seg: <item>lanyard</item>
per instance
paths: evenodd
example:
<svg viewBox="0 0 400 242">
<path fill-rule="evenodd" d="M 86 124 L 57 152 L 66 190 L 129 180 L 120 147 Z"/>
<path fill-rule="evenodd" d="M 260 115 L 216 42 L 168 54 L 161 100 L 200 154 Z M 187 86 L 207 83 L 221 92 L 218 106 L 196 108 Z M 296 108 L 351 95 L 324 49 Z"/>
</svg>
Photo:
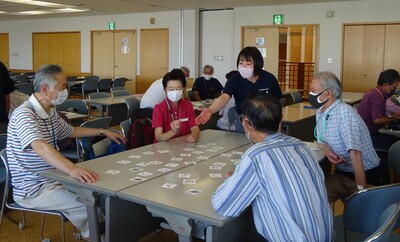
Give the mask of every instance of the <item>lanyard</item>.
<svg viewBox="0 0 400 242">
<path fill-rule="evenodd" d="M 322 124 L 321 131 L 319 135 L 317 135 L 317 130 L 318 124 L 321 122 L 317 122 L 315 127 L 314 130 L 314 137 L 317 138 L 317 143 L 324 142 L 322 139 L 323 134 L 325 133 L 325 129 L 328 118 L 329 119 L 331 111 L 338 105 L 341 103 L 341 100 L 330 109 L 325 118 L 325 119 Z"/>
<path fill-rule="evenodd" d="M 50 121 L 51 127 L 52 132 L 50 132 L 50 130 L 48 128 L 47 123 L 45 118 L 44 120 L 46 124 L 46 129 L 48 133 L 52 136 L 53 144 L 53 145 L 56 150 L 60 150 L 59 149 L 57 145 L 55 134 L 53 123 L 51 119 L 50 117 Z"/>
<path fill-rule="evenodd" d="M 384 97 L 384 96 L 380 90 L 375 87 L 374 89 L 383 97 Z"/>
<path fill-rule="evenodd" d="M 175 121 L 175 119 L 170 106 L 166 97 L 165 101 L 167 105 L 167 107 L 169 111 L 172 121 Z M 180 118 L 180 111 L 179 102 L 178 105 L 178 121 Z M 176 137 L 179 137 L 179 130 L 180 132 L 179 128 L 178 131 L 176 135 Z"/>
<path fill-rule="evenodd" d="M 207 84 L 205 79 L 203 76 L 203 80 L 205 87 L 207 95 L 207 98 L 211 98 L 210 93 L 211 95 L 211 78 L 209 82 L 209 87 L 207 90 Z"/>
</svg>

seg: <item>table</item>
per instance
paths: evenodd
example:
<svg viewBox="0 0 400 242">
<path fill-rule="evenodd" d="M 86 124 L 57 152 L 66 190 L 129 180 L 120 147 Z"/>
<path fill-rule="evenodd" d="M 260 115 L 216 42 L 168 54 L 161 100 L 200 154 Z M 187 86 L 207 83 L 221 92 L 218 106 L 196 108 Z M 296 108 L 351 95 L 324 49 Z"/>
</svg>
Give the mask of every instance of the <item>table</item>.
<svg viewBox="0 0 400 242">
<path fill-rule="evenodd" d="M 166 219 L 173 230 L 178 234 L 180 242 L 186 241 L 191 242 L 193 235 L 208 242 L 215 241 L 236 241 L 242 236 L 246 236 L 247 241 L 251 236 L 250 231 L 254 231 L 252 227 L 254 223 L 252 217 L 246 213 L 237 218 L 227 217 L 218 214 L 211 205 L 211 196 L 226 178 L 226 174 L 235 170 L 235 166 L 240 160 L 241 155 L 252 145 L 249 144 L 221 154 L 196 165 L 187 167 L 169 174 L 129 188 L 117 192 L 117 196 L 125 200 L 145 205 L 148 211 Z M 325 157 L 323 152 L 316 143 L 307 143 L 314 153 L 320 163 Z"/>
<path fill-rule="evenodd" d="M 362 99 L 362 98 L 365 93 L 353 92 L 342 92 L 342 100 L 346 102 L 348 104 L 352 106 L 355 104 L 360 103 Z"/>
<path fill-rule="evenodd" d="M 70 120 L 74 127 L 75 126 L 79 126 L 90 116 L 86 114 L 81 114 L 73 112 L 61 111 L 60 112 L 62 113 Z"/>
<path fill-rule="evenodd" d="M 85 184 L 71 178 L 59 170 L 54 169 L 43 172 L 41 176 L 60 182 L 69 190 L 75 192 L 87 207 L 91 237 L 91 241 L 100 241 L 99 222 L 97 211 L 101 196 L 105 196 L 105 209 L 106 213 L 105 234 L 106 241 L 126 241 L 127 237 L 135 241 L 158 228 L 160 221 L 155 219 L 149 214 L 144 206 L 120 199 L 115 195 L 118 191 L 150 181 L 155 178 L 162 176 L 168 176 L 168 173 L 190 166 L 242 146 L 249 143 L 245 135 L 231 132 L 212 130 L 206 130 L 201 132 L 198 143 L 185 143 L 186 137 L 180 137 L 167 142 L 163 142 L 119 153 L 113 155 L 83 162 L 77 165 L 84 167 L 89 167 L 100 175 L 100 180 L 92 184 Z"/>
<path fill-rule="evenodd" d="M 316 117 L 315 117 L 317 110 L 309 106 L 304 103 L 298 103 L 292 105 L 286 106 L 282 108 L 283 119 L 282 122 L 282 131 L 286 134 L 297 138 L 304 141 L 315 141 L 314 134 L 314 128 L 316 124 Z"/>
<path fill-rule="evenodd" d="M 125 96 L 120 96 L 104 98 L 86 99 L 85 100 L 89 105 L 93 104 L 96 105 L 101 105 L 106 112 L 106 116 L 112 117 L 112 119 L 110 125 L 111 126 L 119 125 L 121 122 L 127 120 L 128 111 L 127 110 L 127 106 L 125 102 L 126 97 L 130 97 L 133 95 L 127 95 Z"/>
<path fill-rule="evenodd" d="M 396 130 L 387 128 L 388 127 L 385 127 L 381 128 L 378 132 L 382 134 L 395 136 L 400 138 L 400 130 Z"/>
</svg>

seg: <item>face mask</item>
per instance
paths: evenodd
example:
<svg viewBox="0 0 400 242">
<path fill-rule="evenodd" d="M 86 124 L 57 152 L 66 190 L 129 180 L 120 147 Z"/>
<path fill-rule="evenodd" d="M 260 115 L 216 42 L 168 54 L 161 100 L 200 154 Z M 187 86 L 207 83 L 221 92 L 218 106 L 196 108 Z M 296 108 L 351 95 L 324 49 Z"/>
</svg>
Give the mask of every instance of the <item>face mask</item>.
<svg viewBox="0 0 400 242">
<path fill-rule="evenodd" d="M 176 90 L 172 91 L 167 91 L 167 92 L 168 100 L 169 98 L 172 102 L 176 102 L 178 101 L 182 98 L 183 90 Z"/>
<path fill-rule="evenodd" d="M 204 79 L 208 81 L 212 78 L 212 75 L 203 75 Z"/>
<path fill-rule="evenodd" d="M 56 91 L 58 95 L 56 99 L 52 100 L 50 99 L 51 102 L 54 106 L 62 104 L 68 97 L 68 90 L 66 89 L 62 90 L 64 91 L 58 92 Z"/>
<path fill-rule="evenodd" d="M 328 89 L 326 89 L 324 90 L 318 94 L 312 93 L 314 92 L 309 92 L 309 98 L 308 96 L 309 101 L 313 108 L 318 109 L 324 105 L 322 104 L 324 104 L 329 100 L 327 99 L 321 102 L 319 98 L 320 95 Z"/>
<path fill-rule="evenodd" d="M 238 70 L 239 72 L 242 77 L 246 79 L 249 79 L 253 74 L 254 69 L 252 68 L 240 67 L 239 65 Z"/>
</svg>

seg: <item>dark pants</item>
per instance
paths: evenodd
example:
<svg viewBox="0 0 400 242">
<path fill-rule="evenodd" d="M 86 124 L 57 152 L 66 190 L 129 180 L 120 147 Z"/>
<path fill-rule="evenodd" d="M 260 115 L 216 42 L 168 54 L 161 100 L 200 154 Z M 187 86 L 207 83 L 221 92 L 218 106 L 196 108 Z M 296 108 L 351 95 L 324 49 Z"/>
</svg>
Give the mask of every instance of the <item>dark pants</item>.
<svg viewBox="0 0 400 242">
<path fill-rule="evenodd" d="M 373 145 L 375 149 L 388 150 L 389 150 L 392 145 L 399 140 L 397 137 L 389 135 L 382 134 L 376 133 L 378 134 L 371 134 L 371 137 Z"/>
</svg>

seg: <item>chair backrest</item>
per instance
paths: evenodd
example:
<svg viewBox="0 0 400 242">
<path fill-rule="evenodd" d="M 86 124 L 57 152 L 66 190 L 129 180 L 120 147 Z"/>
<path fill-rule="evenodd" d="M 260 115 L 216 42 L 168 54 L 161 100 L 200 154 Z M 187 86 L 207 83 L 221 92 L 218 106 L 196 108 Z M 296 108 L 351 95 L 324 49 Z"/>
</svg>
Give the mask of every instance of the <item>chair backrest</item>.
<svg viewBox="0 0 400 242">
<path fill-rule="evenodd" d="M 124 87 L 112 87 L 111 89 L 112 93 L 113 91 L 124 90 L 128 90 Z"/>
<path fill-rule="evenodd" d="M 77 76 L 67 76 L 67 82 L 77 81 L 75 80 L 77 80 Z"/>
<path fill-rule="evenodd" d="M 88 94 L 89 99 L 103 98 L 107 98 L 110 97 L 108 93 L 104 92 L 94 92 L 96 93 L 92 93 Z"/>
<path fill-rule="evenodd" d="M 302 94 L 299 92 L 294 92 L 290 93 L 293 99 L 293 104 L 302 102 L 303 98 Z"/>
<path fill-rule="evenodd" d="M 1 211 L 4 211 L 5 206 L 8 200 L 8 195 L 12 186 L 11 185 L 11 177 L 8 164 L 6 152 L 6 149 L 2 149 L 0 152 L 1 164 L 5 169 L 5 183 L 3 197 L 1 201 L 2 201 L 1 207 Z"/>
<path fill-rule="evenodd" d="M 389 150 L 388 157 L 388 159 L 389 167 L 393 169 L 393 171 L 399 175 L 400 175 L 400 164 L 399 160 L 400 154 L 400 141 L 397 141 L 397 142 L 393 144 Z"/>
<path fill-rule="evenodd" d="M 132 118 L 131 125 L 131 126 L 129 130 L 129 138 L 127 147 L 130 149 L 137 148 L 146 145 L 152 144 L 154 141 L 154 130 L 152 127 L 152 122 L 150 119 L 143 117 L 139 117 L 134 120 Z"/>
<path fill-rule="evenodd" d="M 125 138 L 129 141 L 129 132 L 131 125 L 131 119 L 127 119 L 129 120 L 122 121 L 120 124 L 120 127 Z"/>
<path fill-rule="evenodd" d="M 101 78 L 99 76 L 95 75 L 88 75 L 90 76 L 85 76 L 85 80 L 93 80 L 97 81 Z"/>
<path fill-rule="evenodd" d="M 13 78 L 18 82 L 16 83 L 28 83 L 29 81 L 29 77 L 25 75 L 18 75 Z"/>
<path fill-rule="evenodd" d="M 105 117 L 103 118 L 99 118 L 90 120 L 85 122 L 86 123 L 81 124 L 81 127 L 93 128 L 100 129 L 100 128 L 107 129 L 109 128 L 112 117 Z M 90 153 L 93 149 L 91 141 L 96 138 L 94 137 L 89 137 L 87 138 L 81 138 L 77 139 L 78 143 L 80 147 L 80 152 L 82 155 L 83 160 L 88 160 L 90 157 Z"/>
<path fill-rule="evenodd" d="M 25 72 L 20 75 L 23 75 L 28 76 L 28 77 L 36 75 L 35 74 L 35 72 Z"/>
<path fill-rule="evenodd" d="M 33 92 L 33 84 L 31 83 L 18 83 L 14 85 L 16 86 L 15 87 L 21 92 L 25 94 L 30 96 Z"/>
<path fill-rule="evenodd" d="M 120 96 L 127 96 L 132 94 L 127 90 L 115 90 L 117 91 L 112 91 L 111 94 L 113 97 Z"/>
<path fill-rule="evenodd" d="M 286 99 L 284 96 L 283 98 L 279 99 L 279 101 L 282 107 L 286 106 L 285 105 Z"/>
<path fill-rule="evenodd" d="M 75 112 L 81 114 L 87 115 L 88 113 L 88 109 L 87 104 L 84 100 L 76 99 L 67 99 L 61 104 L 56 106 L 56 110 L 62 111 Z"/>
<path fill-rule="evenodd" d="M 4 149 L 5 147 L 6 149 L 7 135 L 6 133 L 5 133 L 1 134 L 0 135 L 0 150 Z"/>
<path fill-rule="evenodd" d="M 98 92 L 110 92 L 111 85 L 111 81 L 113 80 L 110 79 L 100 79 L 97 84 L 98 88 Z"/>
<path fill-rule="evenodd" d="M 118 77 L 114 79 L 112 83 L 113 88 L 120 87 L 125 87 L 125 83 L 127 79 L 124 77 Z"/>
<path fill-rule="evenodd" d="M 128 114 L 127 118 L 133 117 L 133 116 L 138 114 L 140 110 L 140 100 L 134 97 L 128 97 L 124 99 L 128 109 Z"/>
<path fill-rule="evenodd" d="M 379 226 L 377 218 L 381 215 L 386 208 L 392 204 L 400 202 L 400 183 L 383 186 L 379 186 L 362 190 L 348 197 L 345 203 L 343 218 L 344 222 L 344 230 L 346 241 L 348 241 L 350 231 L 359 233 L 368 234 L 374 233 Z M 395 229 L 399 226 L 397 222 Z"/>
<path fill-rule="evenodd" d="M 368 242 L 385 242 L 389 241 L 390 236 L 392 232 L 397 220 L 398 220 L 400 213 L 400 203 L 394 203 L 385 209 L 378 219 L 378 229 L 371 235 L 366 239 L 363 241 Z"/>
<path fill-rule="evenodd" d="M 85 80 L 82 84 L 82 93 L 83 97 L 85 97 L 90 93 L 97 92 L 97 80 Z"/>
</svg>

